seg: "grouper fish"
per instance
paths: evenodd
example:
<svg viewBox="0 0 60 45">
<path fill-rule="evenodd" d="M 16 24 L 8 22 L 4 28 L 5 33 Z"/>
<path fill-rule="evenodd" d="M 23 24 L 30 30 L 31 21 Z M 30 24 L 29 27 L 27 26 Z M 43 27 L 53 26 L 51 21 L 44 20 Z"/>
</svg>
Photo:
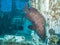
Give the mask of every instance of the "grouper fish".
<svg viewBox="0 0 60 45">
<path fill-rule="evenodd" d="M 32 7 L 31 6 L 28 10 L 27 5 L 24 9 L 24 10 L 26 14 L 25 13 L 26 18 L 32 22 L 32 25 L 29 26 L 30 29 L 34 29 L 40 38 L 44 40 L 46 37 L 45 26 L 45 22 L 46 22 L 43 16 L 42 17 L 42 13 L 41 15 L 38 10 Z"/>
</svg>

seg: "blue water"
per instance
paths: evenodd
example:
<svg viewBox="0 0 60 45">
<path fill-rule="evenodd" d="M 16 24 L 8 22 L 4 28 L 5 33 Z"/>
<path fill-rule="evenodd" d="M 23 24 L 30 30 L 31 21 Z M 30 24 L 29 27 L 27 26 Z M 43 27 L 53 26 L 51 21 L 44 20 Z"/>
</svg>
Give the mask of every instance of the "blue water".
<svg viewBox="0 0 60 45">
<path fill-rule="evenodd" d="M 0 9 L 1 9 L 0 12 L 0 35 L 16 35 L 25 36 L 27 38 L 31 36 L 31 30 L 29 29 L 28 28 L 29 25 L 32 24 L 26 17 L 25 19 L 25 15 L 23 9 L 24 9 L 24 5 L 27 3 L 28 3 L 30 2 L 28 0 L 24 1 L 26 0 L 19 0 L 21 1 L 17 0 L 15 2 L 15 7 L 13 8 L 12 4 L 13 6 L 12 0 L 1 0 L 0 3 L 1 4 Z M 28 5 L 29 5 L 30 4 L 28 4 Z M 13 9 L 14 9 L 14 10 L 13 11 Z"/>
</svg>

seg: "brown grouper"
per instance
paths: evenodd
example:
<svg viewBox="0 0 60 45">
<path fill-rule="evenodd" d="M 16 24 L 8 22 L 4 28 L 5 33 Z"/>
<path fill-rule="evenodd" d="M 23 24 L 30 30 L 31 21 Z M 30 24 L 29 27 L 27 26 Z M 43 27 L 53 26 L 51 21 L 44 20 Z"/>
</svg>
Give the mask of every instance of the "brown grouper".
<svg viewBox="0 0 60 45">
<path fill-rule="evenodd" d="M 45 27 L 45 20 L 43 16 L 41 15 L 43 14 L 41 14 L 37 11 L 38 10 L 32 7 L 29 8 L 29 9 L 25 7 L 24 11 L 26 12 L 26 18 L 27 18 L 31 21 L 33 25 L 31 25 L 27 28 L 33 29 L 37 32 L 38 36 L 42 38 L 40 39 L 44 39 L 43 40 L 46 38 Z"/>
</svg>

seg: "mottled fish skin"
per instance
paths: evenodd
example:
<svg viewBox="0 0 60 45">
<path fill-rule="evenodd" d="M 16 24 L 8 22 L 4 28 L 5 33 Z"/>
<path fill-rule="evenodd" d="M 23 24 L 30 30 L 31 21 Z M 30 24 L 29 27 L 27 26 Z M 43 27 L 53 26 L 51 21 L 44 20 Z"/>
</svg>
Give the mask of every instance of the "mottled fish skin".
<svg viewBox="0 0 60 45">
<path fill-rule="evenodd" d="M 35 8 L 31 7 L 29 8 L 31 9 L 25 8 L 24 10 L 26 13 L 26 18 L 28 18 L 35 26 L 36 27 L 35 30 L 37 33 L 41 38 L 42 39 L 44 40 L 46 38 L 45 27 L 45 20 L 43 16 L 41 16 L 43 15 L 39 13 Z"/>
</svg>

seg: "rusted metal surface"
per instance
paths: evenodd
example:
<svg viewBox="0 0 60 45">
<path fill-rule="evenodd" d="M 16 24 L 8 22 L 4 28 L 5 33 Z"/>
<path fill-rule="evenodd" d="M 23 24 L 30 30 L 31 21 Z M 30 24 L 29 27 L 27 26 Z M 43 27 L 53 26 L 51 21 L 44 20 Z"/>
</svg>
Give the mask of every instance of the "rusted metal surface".
<svg viewBox="0 0 60 45">
<path fill-rule="evenodd" d="M 45 39 L 46 36 L 45 31 L 45 20 L 43 16 L 41 16 L 43 15 L 39 13 L 35 8 L 31 7 L 30 8 L 29 10 L 27 7 L 27 5 L 24 10 L 26 13 L 26 18 L 28 18 L 34 25 L 35 26 L 35 30 L 39 36 L 43 39 Z"/>
</svg>

